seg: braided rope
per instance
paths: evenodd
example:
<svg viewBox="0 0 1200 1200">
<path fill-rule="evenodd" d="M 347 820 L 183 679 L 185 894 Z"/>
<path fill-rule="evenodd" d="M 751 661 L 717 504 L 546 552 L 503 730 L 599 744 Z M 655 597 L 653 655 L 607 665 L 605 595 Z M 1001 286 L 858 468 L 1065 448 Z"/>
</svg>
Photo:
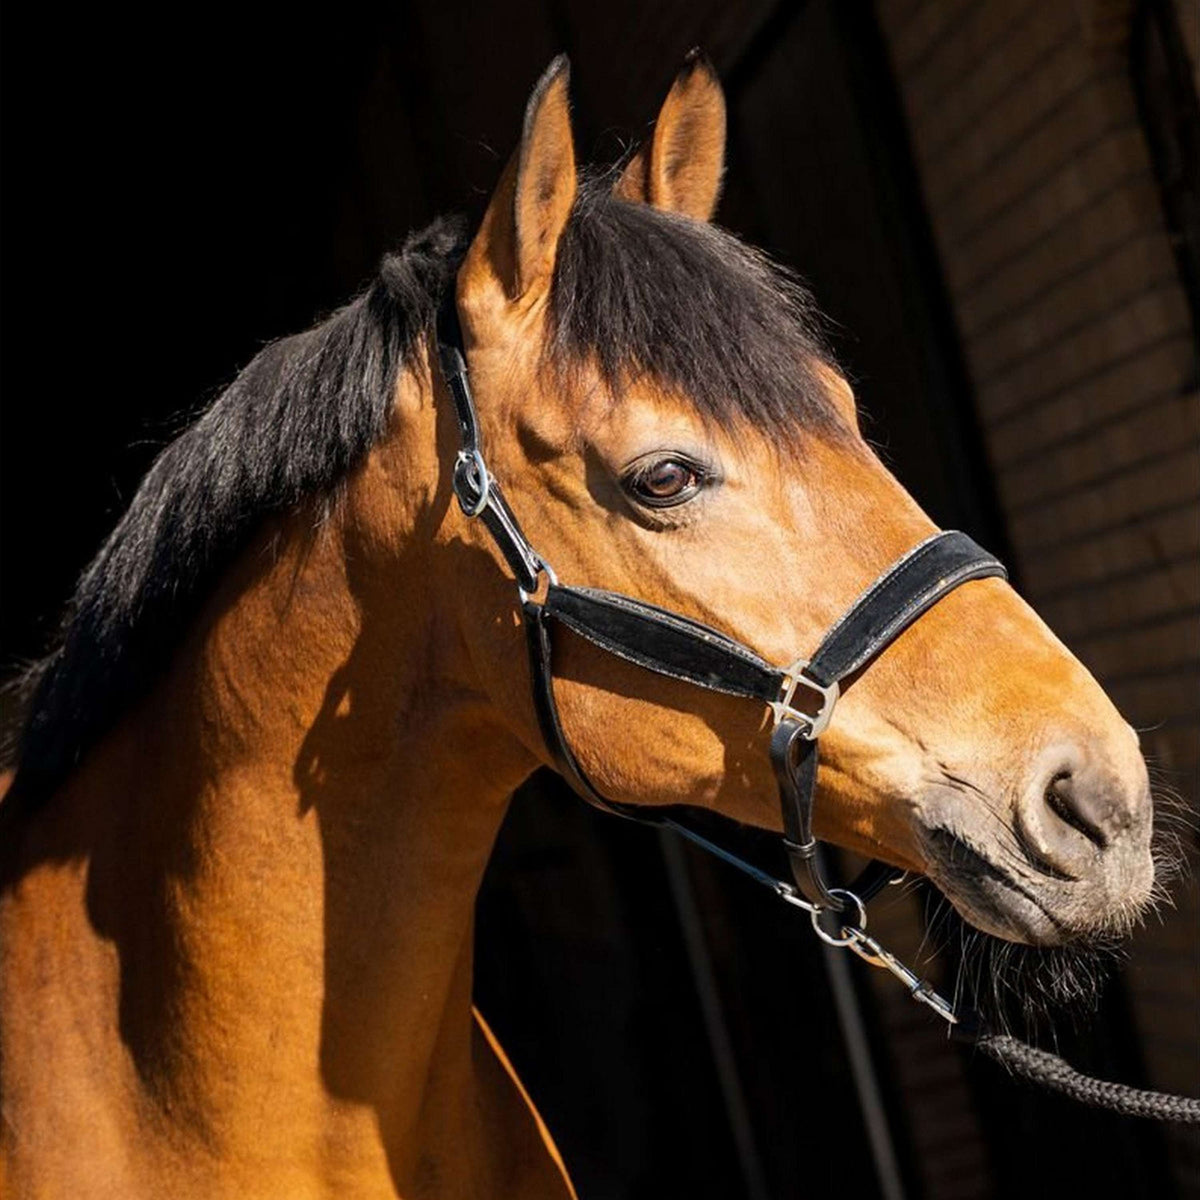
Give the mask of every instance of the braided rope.
<svg viewBox="0 0 1200 1200">
<path fill-rule="evenodd" d="M 1135 1088 L 1090 1077 L 1072 1067 L 1058 1055 L 1026 1045 L 1010 1035 L 987 1034 L 977 1038 L 976 1045 L 1011 1072 L 1085 1104 L 1107 1109 L 1129 1116 L 1192 1124 L 1200 1123 L 1200 1099 Z"/>
</svg>

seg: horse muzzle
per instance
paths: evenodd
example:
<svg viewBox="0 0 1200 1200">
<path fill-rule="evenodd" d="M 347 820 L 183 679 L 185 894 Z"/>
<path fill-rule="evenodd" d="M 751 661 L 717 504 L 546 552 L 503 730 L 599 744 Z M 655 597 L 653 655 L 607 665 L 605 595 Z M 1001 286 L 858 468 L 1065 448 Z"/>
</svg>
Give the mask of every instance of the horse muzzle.
<svg viewBox="0 0 1200 1200">
<path fill-rule="evenodd" d="M 1099 737 L 1052 743 L 1034 758 L 1026 779 L 1007 802 L 989 800 L 985 792 L 950 782 L 933 787 L 916 806 L 918 840 L 927 859 L 926 871 L 970 924 L 1009 940 L 1045 945 L 1127 932 L 1148 906 L 1155 877 L 1151 851 L 1152 809 L 1147 771 L 1139 753 L 1112 755 L 1110 743 Z"/>
</svg>

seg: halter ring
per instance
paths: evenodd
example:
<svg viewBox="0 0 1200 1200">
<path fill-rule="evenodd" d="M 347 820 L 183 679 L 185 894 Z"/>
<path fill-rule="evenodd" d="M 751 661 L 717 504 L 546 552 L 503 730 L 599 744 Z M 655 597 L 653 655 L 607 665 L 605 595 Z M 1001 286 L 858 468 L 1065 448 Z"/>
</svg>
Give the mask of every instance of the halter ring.
<svg viewBox="0 0 1200 1200">
<path fill-rule="evenodd" d="M 784 670 L 779 699 L 768 704 L 773 714 L 773 722 L 776 726 L 786 719 L 794 721 L 803 727 L 803 736 L 808 740 L 816 740 L 828 725 L 841 692 L 837 680 L 825 686 L 805 674 L 809 659 L 798 659 Z M 791 706 L 798 689 L 820 696 L 820 706 L 815 714 L 807 713 Z"/>
<path fill-rule="evenodd" d="M 546 579 L 548 586 L 553 587 L 558 585 L 558 578 L 552 567 L 541 557 L 537 555 L 538 578 L 539 582 L 533 591 L 529 591 L 518 582 L 517 589 L 522 606 L 528 603 L 541 591 L 540 579 L 544 575 Z"/>
<path fill-rule="evenodd" d="M 828 908 L 817 908 L 810 912 L 810 920 L 814 931 L 820 940 L 830 946 L 843 947 L 854 944 L 864 933 L 867 925 L 867 917 L 864 903 L 855 893 L 843 888 L 830 888 L 829 893 L 846 901 L 848 907 L 839 911 Z M 847 921 L 841 924 L 839 934 L 829 934 L 819 922 L 824 913 L 834 912 L 839 918 L 852 907 L 856 911 L 858 923 L 852 924 Z"/>
</svg>

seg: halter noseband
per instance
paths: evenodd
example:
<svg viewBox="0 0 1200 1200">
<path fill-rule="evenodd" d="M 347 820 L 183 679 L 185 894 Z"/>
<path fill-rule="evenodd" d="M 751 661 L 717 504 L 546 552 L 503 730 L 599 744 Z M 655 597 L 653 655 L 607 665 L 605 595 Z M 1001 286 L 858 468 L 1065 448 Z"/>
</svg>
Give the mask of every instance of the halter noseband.
<svg viewBox="0 0 1200 1200">
<path fill-rule="evenodd" d="M 803 897 L 809 910 L 838 912 L 859 905 L 900 872 L 875 862 L 846 890 L 829 884 L 812 824 L 818 757 L 817 740 L 830 722 L 844 680 L 861 670 L 942 597 L 969 580 L 1007 575 L 1003 565 L 962 532 L 935 533 L 900 558 L 858 598 L 829 631 L 811 657 L 778 668 L 729 636 L 684 616 L 619 593 L 561 584 L 548 564 L 528 542 L 485 462 L 477 416 L 471 395 L 456 308 L 452 300 L 441 308 L 438 331 L 440 364 L 456 409 L 460 444 L 453 472 L 453 489 L 464 514 L 482 519 L 516 578 L 521 598 L 535 704 L 542 736 L 558 770 L 578 794 L 598 808 L 642 823 L 670 827 L 789 898 Z M 706 837 L 671 811 L 609 801 L 589 781 L 572 750 L 561 723 L 554 692 L 552 623 L 559 623 L 605 651 L 652 672 L 705 689 L 759 701 L 771 709 L 774 725 L 769 752 L 779 787 L 786 850 L 795 887 L 777 879 Z M 543 601 L 533 599 L 543 574 L 548 580 Z"/>
</svg>

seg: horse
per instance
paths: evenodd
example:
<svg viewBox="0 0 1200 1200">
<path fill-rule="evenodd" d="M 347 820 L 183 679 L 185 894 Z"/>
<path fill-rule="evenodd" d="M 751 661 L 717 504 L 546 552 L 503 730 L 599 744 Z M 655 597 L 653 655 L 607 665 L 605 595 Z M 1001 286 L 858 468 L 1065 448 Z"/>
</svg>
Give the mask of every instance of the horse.
<svg viewBox="0 0 1200 1200">
<path fill-rule="evenodd" d="M 158 457 L 118 525 L 82 577 L 56 647 L 29 677 L 2 820 L 0 875 L 0 1179 L 12 1196 L 574 1196 L 551 1136 L 472 999 L 473 905 L 511 793 L 549 757 L 525 665 L 524 588 L 490 532 L 454 499 L 462 433 L 436 345 L 438 313 L 450 304 L 459 322 L 490 471 L 529 538 L 563 579 L 612 588 L 726 634 L 774 664 L 810 647 L 881 571 L 937 530 L 868 444 L 808 293 L 792 275 L 711 222 L 724 171 L 725 105 L 713 68 L 694 55 L 678 74 L 643 146 L 612 170 L 579 170 L 573 145 L 566 60 L 556 60 L 531 93 L 518 145 L 476 230 L 443 218 L 386 258 L 366 292 L 319 326 L 265 348 L 217 401 Z M 1005 580 L 994 575 L 958 586 L 850 680 L 823 737 L 814 820 L 820 838 L 930 878 L 970 924 L 991 937 L 1040 947 L 1085 942 L 1127 932 L 1152 900 L 1151 795 L 1137 737 L 1092 677 Z M 591 784 L 614 803 L 648 812 L 684 804 L 778 831 L 767 706 L 646 671 L 580 637 L 557 636 L 554 693 L 564 735 Z"/>
</svg>

